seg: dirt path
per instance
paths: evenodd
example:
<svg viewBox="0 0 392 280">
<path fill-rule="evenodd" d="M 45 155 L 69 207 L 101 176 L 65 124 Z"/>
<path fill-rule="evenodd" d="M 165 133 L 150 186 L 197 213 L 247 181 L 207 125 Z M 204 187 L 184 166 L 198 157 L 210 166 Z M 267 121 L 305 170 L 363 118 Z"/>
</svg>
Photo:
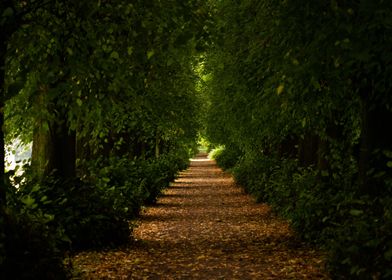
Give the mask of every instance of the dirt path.
<svg viewBox="0 0 392 280">
<path fill-rule="evenodd" d="M 272 214 L 270 208 L 264 204 L 257 204 L 239 188 L 235 186 L 231 177 L 220 170 L 213 161 L 207 159 L 205 155 L 200 155 L 191 162 L 191 167 L 180 176 L 158 201 L 157 205 L 148 208 L 143 214 L 134 234 L 136 241 L 125 248 L 104 252 L 84 252 L 75 257 L 75 266 L 85 273 L 82 279 L 329 279 L 322 272 L 323 262 L 320 254 L 297 241 L 290 230 L 288 224 Z"/>
</svg>

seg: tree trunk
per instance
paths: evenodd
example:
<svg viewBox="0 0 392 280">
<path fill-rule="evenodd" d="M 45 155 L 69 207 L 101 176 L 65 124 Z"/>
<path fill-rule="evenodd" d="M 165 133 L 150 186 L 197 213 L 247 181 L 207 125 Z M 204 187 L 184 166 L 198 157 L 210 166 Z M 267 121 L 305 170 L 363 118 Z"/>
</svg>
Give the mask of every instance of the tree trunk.
<svg viewBox="0 0 392 280">
<path fill-rule="evenodd" d="M 76 177 L 76 136 L 74 132 L 69 133 L 67 125 L 63 124 L 56 124 L 58 123 L 50 125 L 50 132 L 40 123 L 35 129 L 33 137 L 32 162 L 32 166 L 38 177 L 41 178 L 52 174 L 63 179 L 72 179 Z"/>
<path fill-rule="evenodd" d="M 32 166 L 38 177 L 41 178 L 52 174 L 63 179 L 73 179 L 76 175 L 76 132 L 70 132 L 65 116 L 60 118 L 49 123 L 47 119 L 39 118 L 36 121 L 33 136 L 32 161 Z M 47 106 L 46 95 L 47 94 L 46 90 L 39 90 L 36 102 L 36 106 L 43 108 Z M 61 107 L 58 111 L 62 111 Z"/>
<path fill-rule="evenodd" d="M 332 122 L 332 124 L 329 124 L 326 130 L 326 139 L 322 139 L 321 137 L 318 137 L 318 143 L 317 145 L 318 149 L 317 153 L 318 157 L 317 164 L 318 170 L 322 171 L 323 170 L 327 170 L 331 169 L 331 163 L 328 159 L 328 156 L 332 154 L 333 144 L 338 142 L 341 143 L 343 142 L 343 132 L 342 127 L 341 127 L 337 125 Z"/>
<path fill-rule="evenodd" d="M 288 136 L 279 144 L 278 151 L 279 157 L 288 158 L 295 158 L 298 154 L 298 140 L 296 136 Z"/>
<path fill-rule="evenodd" d="M 70 131 L 65 118 L 59 122 L 55 122 L 51 130 L 51 138 L 53 146 L 53 152 L 50 159 L 51 163 L 50 165 L 52 170 L 55 170 L 55 175 L 64 179 L 74 179 L 76 176 L 76 134 L 74 131 Z"/>
<path fill-rule="evenodd" d="M 382 176 L 375 178 L 374 174 L 385 172 L 387 175 L 389 171 L 387 165 L 388 159 L 383 151 L 392 151 L 392 129 L 390 121 L 392 120 L 392 112 L 389 111 L 383 103 L 376 106 L 366 97 L 361 99 L 362 103 L 361 120 L 362 120 L 361 137 L 359 160 L 359 178 L 361 189 L 364 193 L 378 195 L 382 189 L 384 184 Z"/>
<path fill-rule="evenodd" d="M 50 163 L 48 160 L 50 156 L 53 152 L 53 146 L 51 145 L 51 141 L 50 134 L 48 130 L 49 125 L 44 121 L 37 121 L 36 125 L 33 132 L 33 139 L 32 152 L 31 165 L 37 176 L 40 178 L 50 173 Z"/>
<path fill-rule="evenodd" d="M 6 191 L 5 168 L 5 152 L 4 131 L 3 129 L 4 125 L 4 116 L 5 94 L 5 65 L 6 51 L 7 45 L 4 36 L 0 36 L 0 208 L 6 205 Z"/>
<path fill-rule="evenodd" d="M 318 154 L 317 166 L 318 170 L 322 171 L 324 170 L 328 170 L 329 168 L 329 163 L 326 158 L 326 157 L 329 152 L 329 142 L 325 139 L 318 138 L 318 147 L 317 156 Z"/>
<path fill-rule="evenodd" d="M 159 158 L 160 154 L 160 140 L 159 135 L 160 134 L 156 133 L 155 140 L 155 158 Z"/>
<path fill-rule="evenodd" d="M 304 166 L 305 167 L 315 164 L 317 164 L 318 158 L 318 141 L 319 137 L 310 133 L 306 133 L 303 139 L 300 139 L 299 144 L 299 149 L 298 151 L 299 155 L 299 159 L 300 165 Z"/>
</svg>

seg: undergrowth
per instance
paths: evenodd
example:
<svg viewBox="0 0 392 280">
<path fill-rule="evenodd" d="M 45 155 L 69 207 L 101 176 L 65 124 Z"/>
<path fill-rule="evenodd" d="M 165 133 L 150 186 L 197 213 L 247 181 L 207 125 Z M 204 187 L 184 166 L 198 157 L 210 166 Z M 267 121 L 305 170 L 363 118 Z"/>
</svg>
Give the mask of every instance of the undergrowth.
<svg viewBox="0 0 392 280">
<path fill-rule="evenodd" d="M 190 154 L 184 151 L 167 154 L 148 160 L 130 160 L 122 158 L 111 158 L 103 162 L 96 161 L 91 165 L 88 174 L 81 179 L 63 181 L 50 176 L 42 180 L 35 180 L 33 174 L 29 177 L 28 170 L 23 178 L 19 178 L 19 188 L 10 187 L 14 191 L 8 195 L 8 205 L 1 216 L 0 225 L 0 275 L 2 279 L 65 279 L 71 276 L 71 264 L 67 264 L 68 255 L 80 250 L 104 248 L 116 246 L 129 242 L 132 232 L 133 220 L 138 216 L 142 205 L 149 203 L 154 203 L 161 192 L 175 178 L 178 171 L 186 168 Z"/>
<path fill-rule="evenodd" d="M 390 279 L 392 275 L 392 195 L 387 192 L 382 197 L 373 197 L 359 193 L 355 183 L 350 178 L 354 177 L 356 169 L 350 165 L 334 174 L 322 174 L 313 167 L 300 167 L 297 160 L 291 159 L 284 159 L 268 156 L 234 158 L 228 159 L 234 153 L 221 149 L 215 160 L 225 168 L 230 168 L 236 180 L 246 191 L 254 196 L 258 202 L 268 202 L 277 213 L 291 221 L 291 225 L 303 239 L 321 247 L 328 252 L 328 267 L 334 279 Z M 222 165 L 220 159 L 224 159 Z M 232 165 L 226 165 L 229 161 Z M 338 176 L 342 173 L 346 176 Z"/>
</svg>

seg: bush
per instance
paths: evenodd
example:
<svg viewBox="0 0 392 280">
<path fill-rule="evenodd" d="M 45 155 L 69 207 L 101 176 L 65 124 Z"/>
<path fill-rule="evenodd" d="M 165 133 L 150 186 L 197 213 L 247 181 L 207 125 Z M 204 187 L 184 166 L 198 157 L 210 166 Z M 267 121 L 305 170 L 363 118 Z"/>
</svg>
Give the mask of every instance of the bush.
<svg viewBox="0 0 392 280">
<path fill-rule="evenodd" d="M 24 178 L 16 178 L 20 188 L 8 198 L 10 206 L 5 214 L 0 215 L 0 277 L 7 279 L 60 279 L 67 278 L 69 269 L 64 263 L 65 254 L 69 251 L 120 245 L 129 241 L 131 233 L 130 221 L 138 215 L 141 207 L 145 203 L 153 203 L 161 192 L 175 178 L 178 171 L 187 168 L 189 161 L 189 152 L 184 149 L 155 158 L 147 160 L 130 160 L 123 158 L 111 158 L 104 161 L 97 161 L 90 165 L 88 175 L 81 180 L 63 181 L 49 177 L 38 182 L 27 172 Z"/>
<path fill-rule="evenodd" d="M 5 279 L 67 279 L 70 275 L 70 266 L 65 263 L 64 259 L 68 250 L 69 243 L 64 231 L 53 222 L 54 217 L 52 215 L 45 213 L 29 200 L 24 200 L 23 204 L 16 205 L 12 208 L 6 208 L 0 221 L 0 278 Z"/>
<path fill-rule="evenodd" d="M 59 179 L 47 178 L 43 181 L 37 182 L 32 179 L 25 180 L 21 185 L 17 195 L 17 201 L 28 201 L 36 208 L 51 216 L 57 227 L 64 229 L 65 234 L 72 243 L 72 249 L 76 250 L 119 245 L 128 242 L 131 234 L 130 221 L 137 217 L 143 203 L 153 203 L 161 192 L 175 177 L 178 171 L 187 167 L 188 161 L 188 153 L 180 150 L 175 153 L 165 154 L 156 159 L 142 160 L 131 160 L 124 158 L 113 157 L 105 160 L 98 160 L 90 164 L 87 174 L 82 180 L 68 181 L 60 181 Z"/>
<path fill-rule="evenodd" d="M 48 178 L 45 182 L 25 185 L 18 194 L 20 201 L 27 200 L 34 204 L 37 209 L 40 209 L 54 218 L 54 222 L 58 227 L 63 228 L 66 235 L 72 243 L 72 249 L 83 249 L 106 246 L 117 245 L 128 241 L 130 236 L 129 221 L 132 210 L 126 209 L 121 200 L 125 200 L 122 193 L 121 189 L 114 188 L 107 188 L 101 185 L 91 185 L 80 181 L 62 182 Z"/>
<path fill-rule="evenodd" d="M 146 192 L 148 195 L 145 199 L 145 203 L 152 203 L 156 202 L 157 197 L 161 194 L 162 190 L 168 187 L 170 182 L 174 180 L 178 172 L 182 170 L 186 169 L 189 163 L 189 156 L 191 155 L 184 151 L 180 152 L 161 155 L 159 158 L 155 159 L 150 162 L 145 170 L 146 173 L 144 177 L 145 179 L 145 184 Z"/>
<path fill-rule="evenodd" d="M 329 245 L 331 254 L 329 265 L 333 275 L 337 279 L 353 278 L 358 279 L 390 279 L 392 276 L 392 270 L 391 266 L 392 260 L 392 201 L 391 197 L 379 198 L 373 200 L 368 197 L 362 197 L 357 199 L 355 204 L 348 205 L 344 210 L 346 219 L 335 229 L 335 238 L 331 240 Z"/>
<path fill-rule="evenodd" d="M 210 157 L 216 160 L 217 164 L 224 169 L 229 169 L 235 166 L 242 155 L 240 150 L 234 146 L 230 146 L 226 148 L 225 146 L 219 146 L 210 152 Z"/>
<path fill-rule="evenodd" d="M 386 194 L 383 198 L 373 198 L 369 196 L 360 195 L 350 178 L 354 176 L 355 170 L 349 167 L 339 173 L 330 175 L 323 174 L 311 167 L 305 168 L 299 167 L 296 160 L 288 159 L 279 159 L 267 156 L 249 157 L 243 158 L 232 170 L 237 182 L 244 186 L 245 190 L 254 196 L 257 200 L 269 203 L 277 213 L 291 221 L 291 225 L 304 240 L 322 246 L 330 253 L 329 266 L 332 275 L 337 279 L 388 279 L 392 277 L 392 270 L 390 266 L 392 259 L 392 201 L 390 196 Z"/>
</svg>

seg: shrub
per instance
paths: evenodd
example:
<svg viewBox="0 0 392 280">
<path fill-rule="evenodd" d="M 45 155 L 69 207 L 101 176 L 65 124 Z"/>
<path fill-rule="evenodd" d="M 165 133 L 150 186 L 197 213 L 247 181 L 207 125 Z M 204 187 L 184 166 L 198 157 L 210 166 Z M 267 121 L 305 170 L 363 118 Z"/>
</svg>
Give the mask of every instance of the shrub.
<svg viewBox="0 0 392 280">
<path fill-rule="evenodd" d="M 82 249 L 120 244 L 128 241 L 130 233 L 129 224 L 130 210 L 119 206 L 123 204 L 119 200 L 124 199 L 120 190 L 115 188 L 107 188 L 97 185 L 95 186 L 78 181 L 62 182 L 49 178 L 45 182 L 25 185 L 18 194 L 21 201 L 25 200 L 29 200 L 36 205 L 36 208 L 40 209 L 54 218 L 54 223 L 59 227 L 63 228 L 66 235 L 72 243 L 72 249 Z"/>
<path fill-rule="evenodd" d="M 331 254 L 329 263 L 333 276 L 337 279 L 353 278 L 358 279 L 390 279 L 392 276 L 392 270 L 391 266 L 392 260 L 392 200 L 390 197 L 378 198 L 373 200 L 368 197 L 362 197 L 346 205 L 344 210 L 346 219 L 335 229 L 335 238 L 330 240 L 329 246 Z"/>
<path fill-rule="evenodd" d="M 145 170 L 146 173 L 144 177 L 145 179 L 144 183 L 145 183 L 146 192 L 148 195 L 145 199 L 145 203 L 154 203 L 161 192 L 165 188 L 169 186 L 169 183 L 175 179 L 178 171 L 186 169 L 189 163 L 189 158 L 190 154 L 185 151 L 181 151 L 174 153 L 170 153 L 162 155 L 160 157 L 149 162 L 147 167 Z"/>
<path fill-rule="evenodd" d="M 234 146 L 230 146 L 227 148 L 224 146 L 218 146 L 218 147 L 211 151 L 210 153 L 210 157 L 216 160 L 217 164 L 224 169 L 229 169 L 235 166 L 238 161 L 242 155 L 240 150 Z"/>
<path fill-rule="evenodd" d="M 392 203 L 391 196 L 387 194 L 381 198 L 373 198 L 369 196 L 360 195 L 350 178 L 354 177 L 355 171 L 350 165 L 344 171 L 323 177 L 321 173 L 312 167 L 305 168 L 299 167 L 296 160 L 286 159 L 279 159 L 265 156 L 253 157 L 243 157 L 232 170 L 237 182 L 244 186 L 245 190 L 254 196 L 257 200 L 269 203 L 277 213 L 289 219 L 293 227 L 303 239 L 324 247 L 330 253 L 329 268 L 334 278 L 339 279 L 388 279 L 392 277 L 392 270 L 390 266 L 392 259 Z"/>
<path fill-rule="evenodd" d="M 54 222 L 54 216 L 47 213 L 38 208 L 36 204 L 32 199 L 26 199 L 5 209 L 1 216 L 0 225 L 0 278 L 5 279 L 67 279 L 70 275 L 70 265 L 64 262 L 69 246 L 69 241 L 62 228 L 57 226 Z"/>
</svg>

